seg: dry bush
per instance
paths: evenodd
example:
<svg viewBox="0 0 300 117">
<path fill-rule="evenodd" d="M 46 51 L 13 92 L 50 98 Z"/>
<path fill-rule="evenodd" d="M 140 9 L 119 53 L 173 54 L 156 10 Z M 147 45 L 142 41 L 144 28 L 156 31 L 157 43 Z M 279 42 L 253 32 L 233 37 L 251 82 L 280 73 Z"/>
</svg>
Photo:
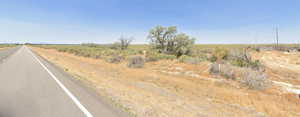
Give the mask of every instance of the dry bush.
<svg viewBox="0 0 300 117">
<path fill-rule="evenodd" d="M 126 50 L 131 43 L 133 39 L 133 37 L 130 38 L 120 37 L 119 41 L 114 43 L 109 46 L 111 49 L 115 49 Z"/>
<path fill-rule="evenodd" d="M 230 50 L 229 54 L 227 58 L 227 59 L 232 60 L 239 59 L 237 60 L 250 61 L 251 60 L 251 56 L 249 52 L 243 49 L 244 50 L 238 49 L 233 49 L 231 50 Z"/>
<path fill-rule="evenodd" d="M 228 79 L 230 79 L 235 80 L 236 78 L 235 74 L 234 69 L 232 66 L 225 64 L 221 64 L 213 63 L 212 65 L 211 63 L 210 69 L 210 73 L 216 75 L 220 75 Z"/>
<path fill-rule="evenodd" d="M 243 84 L 249 87 L 250 89 L 263 90 L 267 88 L 269 83 L 268 83 L 267 79 L 267 75 L 265 73 L 251 70 L 252 69 L 245 69 L 245 70 L 242 77 L 241 82 Z"/>
<path fill-rule="evenodd" d="M 219 48 L 215 48 L 210 59 L 212 62 L 216 62 L 214 61 L 220 62 L 228 56 L 229 52 L 229 50 L 225 48 L 221 48 L 217 47 Z"/>
<path fill-rule="evenodd" d="M 124 57 L 122 56 L 117 55 L 113 56 L 110 56 L 112 57 L 108 58 L 107 62 L 112 63 L 118 63 L 122 62 L 123 59 L 124 61 Z"/>
<path fill-rule="evenodd" d="M 221 75 L 225 77 L 226 78 L 230 79 L 235 80 L 236 78 L 233 67 L 229 65 L 222 65 L 221 68 Z"/>
<path fill-rule="evenodd" d="M 210 65 L 210 73 L 214 75 L 218 75 L 220 73 L 220 69 L 219 64 L 215 63 L 214 63 Z"/>
<path fill-rule="evenodd" d="M 144 65 L 145 61 L 143 57 L 139 56 L 132 56 L 134 57 L 130 57 L 128 60 L 128 67 L 131 68 L 142 68 Z"/>
<path fill-rule="evenodd" d="M 214 75 L 219 75 L 224 77 L 228 79 L 236 80 L 237 79 L 236 74 L 237 71 L 243 71 L 242 75 L 241 73 L 241 78 L 239 78 L 239 82 L 244 85 L 250 88 L 251 89 L 259 90 L 263 90 L 267 88 L 269 84 L 268 79 L 267 81 L 267 76 L 265 73 L 257 71 L 247 68 L 240 68 L 240 70 L 237 70 L 238 67 L 236 67 L 236 68 L 228 64 L 222 64 L 212 63 L 210 67 L 210 73 Z"/>
</svg>

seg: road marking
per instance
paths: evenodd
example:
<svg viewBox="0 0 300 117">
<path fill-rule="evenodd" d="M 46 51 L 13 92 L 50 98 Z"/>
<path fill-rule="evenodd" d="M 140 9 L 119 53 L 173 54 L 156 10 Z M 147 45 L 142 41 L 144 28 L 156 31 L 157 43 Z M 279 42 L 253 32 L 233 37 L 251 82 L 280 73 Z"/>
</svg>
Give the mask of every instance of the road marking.
<svg viewBox="0 0 300 117">
<path fill-rule="evenodd" d="M 79 101 L 67 88 L 63 85 L 51 71 L 36 57 L 31 51 L 32 50 L 27 49 L 29 48 L 25 46 L 25 47 L 38 62 L 50 75 L 56 82 L 64 91 L 75 103 L 84 114 L 88 117 L 93 117 L 93 116 Z"/>
</svg>

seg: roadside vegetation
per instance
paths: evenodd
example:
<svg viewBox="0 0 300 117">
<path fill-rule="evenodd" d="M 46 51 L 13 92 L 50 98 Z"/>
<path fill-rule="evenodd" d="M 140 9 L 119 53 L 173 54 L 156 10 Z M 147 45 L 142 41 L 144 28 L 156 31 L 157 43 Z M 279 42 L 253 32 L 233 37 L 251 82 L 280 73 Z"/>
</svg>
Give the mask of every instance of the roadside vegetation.
<svg viewBox="0 0 300 117">
<path fill-rule="evenodd" d="M 298 45 L 288 44 L 279 46 L 280 48 L 273 45 L 261 45 L 233 44 L 215 45 L 217 44 L 206 45 L 194 44 L 196 39 L 189 36 L 184 33 L 179 33 L 176 26 L 165 27 L 161 26 L 157 26 L 149 31 L 147 38 L 150 42 L 144 45 L 130 45 L 134 40 L 133 36 L 132 38 L 121 37 L 115 42 L 111 44 L 105 44 L 85 43 L 76 45 L 35 45 L 33 46 L 49 49 L 55 49 L 61 52 L 65 52 L 80 56 L 97 59 L 102 59 L 109 63 L 119 64 L 125 62 L 129 68 L 143 68 L 146 62 L 156 62 L 162 60 L 168 60 L 186 64 L 196 65 L 202 62 L 210 62 L 210 74 L 216 76 L 221 76 L 218 78 L 223 78 L 237 81 L 251 89 L 263 90 L 267 88 L 269 84 L 268 77 L 266 74 L 264 65 L 258 60 L 253 60 L 250 53 L 268 50 L 291 51 L 299 51 Z"/>
<path fill-rule="evenodd" d="M 199 115 L 198 111 L 204 112 L 207 116 L 218 113 L 205 110 L 201 111 L 203 104 L 211 110 L 217 110 L 228 116 L 243 116 L 247 115 L 260 116 L 271 116 L 278 117 L 287 115 L 292 116 L 299 115 L 299 101 L 295 94 L 286 93 L 282 93 L 282 89 L 272 83 L 276 80 L 289 79 L 289 76 L 291 82 L 298 82 L 299 75 L 293 71 L 287 70 L 288 76 L 274 71 L 279 69 L 273 69 L 274 64 L 270 60 L 282 54 L 273 56 L 274 51 L 287 54 L 280 58 L 281 59 L 288 55 L 293 57 L 294 60 L 283 60 L 276 63 L 296 61 L 293 67 L 297 69 L 300 62 L 298 58 L 300 49 L 298 45 L 292 44 L 280 45 L 280 48 L 270 44 L 261 45 L 235 44 L 212 45 L 195 44 L 195 39 L 186 34 L 179 32 L 175 26 L 168 27 L 158 26 L 150 30 L 147 39 L 150 43 L 143 45 L 130 44 L 135 40 L 131 38 L 122 37 L 112 44 L 102 44 L 88 43 L 73 45 L 32 45 L 34 49 L 43 56 L 65 66 L 69 71 L 76 74 L 89 76 L 88 80 L 98 83 L 97 88 L 107 91 L 111 94 L 114 101 L 118 101 L 130 111 L 139 116 L 151 116 L 155 117 L 164 114 L 167 116 L 189 115 L 194 116 Z M 73 69 L 84 63 L 85 68 L 80 70 Z M 284 110 L 285 106 L 278 102 L 291 106 L 290 110 Z M 282 71 L 282 64 L 277 65 Z M 236 113 L 231 115 L 232 110 Z M 87 58 L 81 60 L 76 58 Z M 170 108 L 175 108 L 172 110 L 167 110 Z M 298 54 L 291 53 L 298 52 Z M 61 56 L 68 56 L 65 58 Z"/>
</svg>

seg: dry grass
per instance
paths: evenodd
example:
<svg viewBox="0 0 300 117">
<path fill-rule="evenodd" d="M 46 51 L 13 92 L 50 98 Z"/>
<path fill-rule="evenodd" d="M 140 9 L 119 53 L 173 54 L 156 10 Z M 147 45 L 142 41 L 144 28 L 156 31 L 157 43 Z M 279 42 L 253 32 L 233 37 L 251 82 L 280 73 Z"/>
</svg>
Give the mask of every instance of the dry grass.
<svg viewBox="0 0 300 117">
<path fill-rule="evenodd" d="M 279 87 L 272 87 L 264 91 L 249 90 L 241 87 L 237 82 L 212 78 L 209 74 L 209 62 L 203 62 L 197 65 L 190 65 L 173 61 L 162 61 L 146 63 L 144 69 L 133 69 L 127 68 L 127 63 L 111 64 L 104 61 L 90 58 L 80 57 L 71 54 L 59 52 L 52 49 L 33 48 L 34 51 L 50 61 L 64 68 L 68 69 L 68 72 L 77 76 L 81 76 L 80 80 L 87 81 L 94 85 L 93 87 L 102 95 L 109 98 L 136 115 L 142 117 L 194 117 L 205 116 L 214 117 L 218 116 L 229 117 L 249 117 L 266 115 L 273 117 L 295 117 L 300 115 L 300 102 L 296 95 L 282 92 Z"/>
</svg>

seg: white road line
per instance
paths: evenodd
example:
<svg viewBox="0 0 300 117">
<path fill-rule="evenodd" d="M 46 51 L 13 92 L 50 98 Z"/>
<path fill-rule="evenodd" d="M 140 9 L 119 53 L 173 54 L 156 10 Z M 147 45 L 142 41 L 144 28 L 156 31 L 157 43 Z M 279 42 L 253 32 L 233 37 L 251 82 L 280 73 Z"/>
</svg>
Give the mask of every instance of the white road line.
<svg viewBox="0 0 300 117">
<path fill-rule="evenodd" d="M 31 51 L 32 50 L 30 50 L 25 46 L 26 48 L 31 54 L 38 62 L 50 75 L 56 82 L 64 91 L 75 103 L 84 114 L 88 117 L 93 117 L 93 115 L 85 108 L 73 94 L 63 85 L 51 71 L 37 58 Z"/>
</svg>

